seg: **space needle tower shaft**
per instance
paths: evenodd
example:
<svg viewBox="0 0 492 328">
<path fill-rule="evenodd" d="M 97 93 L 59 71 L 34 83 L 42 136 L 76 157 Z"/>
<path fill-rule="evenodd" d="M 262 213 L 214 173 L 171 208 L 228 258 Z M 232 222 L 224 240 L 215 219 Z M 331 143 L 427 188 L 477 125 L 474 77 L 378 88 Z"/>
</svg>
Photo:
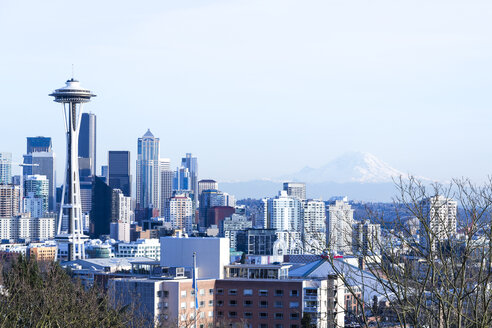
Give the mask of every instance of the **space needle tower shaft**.
<svg viewBox="0 0 492 328">
<path fill-rule="evenodd" d="M 79 81 L 72 79 L 66 81 L 66 86 L 56 90 L 49 95 L 55 97 L 54 101 L 62 104 L 65 124 L 67 143 L 67 154 L 65 176 L 65 180 L 63 188 L 56 239 L 58 247 L 57 255 L 58 259 L 65 259 L 69 261 L 85 258 L 84 242 L 88 237 L 83 234 L 82 221 L 82 213 L 78 161 L 78 141 L 82 109 L 82 105 L 90 101 L 91 97 L 96 96 L 88 90 L 81 87 Z"/>
</svg>

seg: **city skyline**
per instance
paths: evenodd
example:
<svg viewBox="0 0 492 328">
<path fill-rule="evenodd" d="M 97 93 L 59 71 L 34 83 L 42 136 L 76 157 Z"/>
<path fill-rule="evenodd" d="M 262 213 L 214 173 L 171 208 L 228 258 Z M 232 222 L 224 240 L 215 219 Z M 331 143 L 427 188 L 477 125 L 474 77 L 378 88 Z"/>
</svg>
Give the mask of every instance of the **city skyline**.
<svg viewBox="0 0 492 328">
<path fill-rule="evenodd" d="M 71 7 L 58 8 L 30 2 L 31 11 L 25 12 L 17 3 L 1 3 L 0 24 L 5 47 L 16 51 L 3 53 L 0 80 L 7 97 L 0 98 L 0 107 L 7 111 L 0 151 L 13 153 L 13 163 L 21 162 L 26 136 L 52 136 L 59 173 L 64 162 L 64 134 L 57 124 L 60 117 L 46 98 L 52 86 L 69 77 L 73 63 L 76 77 L 101 94 L 90 109 L 98 116 L 98 165 L 106 163 L 108 150 L 129 150 L 136 159 L 136 139 L 149 129 L 162 140 L 161 153 L 177 166 L 181 157 L 189 152 L 200 158 L 200 177 L 225 181 L 270 178 L 297 171 L 306 166 L 319 167 L 347 151 L 360 150 L 372 153 L 402 171 L 439 180 L 467 175 L 481 183 L 489 173 L 492 153 L 480 144 L 491 136 L 488 127 L 491 120 L 490 101 L 486 96 L 492 69 L 489 59 L 492 53 L 488 12 L 491 5 L 483 0 L 461 3 L 425 2 L 425 11 L 417 4 L 398 4 L 388 1 L 352 4 L 316 1 L 306 5 L 290 1 L 242 2 L 207 1 L 182 4 L 163 4 L 156 2 L 144 8 L 121 5 L 114 11 L 114 5 L 97 3 L 98 10 L 79 8 L 81 15 L 69 19 L 60 14 Z M 56 33 L 62 37 L 68 30 L 59 29 L 60 25 L 70 26 L 71 35 L 90 35 L 83 43 L 68 40 L 63 46 L 44 36 Z M 206 130 L 207 138 L 199 138 L 193 133 L 183 133 L 184 122 L 190 131 L 204 131 L 205 126 L 215 127 Z M 210 141 L 223 140 L 223 147 L 210 147 Z M 35 30 L 29 28 L 34 21 L 39 27 Z M 29 98 L 20 95 L 29 89 Z M 13 164 L 14 174 L 20 170 Z"/>
</svg>

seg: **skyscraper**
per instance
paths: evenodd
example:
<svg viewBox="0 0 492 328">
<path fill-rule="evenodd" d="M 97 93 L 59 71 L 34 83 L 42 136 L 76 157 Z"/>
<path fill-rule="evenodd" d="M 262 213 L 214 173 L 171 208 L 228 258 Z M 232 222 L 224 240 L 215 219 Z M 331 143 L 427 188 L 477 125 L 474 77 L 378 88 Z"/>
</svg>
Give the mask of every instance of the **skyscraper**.
<svg viewBox="0 0 492 328">
<path fill-rule="evenodd" d="M 198 182 L 198 196 L 205 190 L 210 190 L 215 189 L 213 190 L 218 190 L 219 188 L 217 181 L 210 179 L 203 179 L 199 181 Z"/>
<path fill-rule="evenodd" d="M 113 195 L 112 190 L 104 181 L 101 177 L 94 176 L 94 180 L 92 198 L 92 209 L 90 215 L 90 226 L 89 230 L 92 238 L 98 238 L 102 235 L 110 235 L 110 225 L 112 218 L 112 197 Z"/>
<path fill-rule="evenodd" d="M 130 162 L 130 151 L 109 151 L 108 154 L 109 186 L 113 189 L 120 189 L 125 197 L 131 197 L 131 185 Z"/>
<path fill-rule="evenodd" d="M 139 210 L 150 209 L 160 209 L 160 182 L 159 145 L 159 138 L 155 138 L 150 129 L 142 136 L 144 137 L 138 139 L 137 179 L 136 185 L 137 185 L 136 195 L 137 201 L 137 207 Z"/>
<path fill-rule="evenodd" d="M 325 203 L 321 200 L 307 200 L 303 202 L 303 230 L 302 237 L 304 245 L 304 249 L 308 250 L 312 253 L 319 253 L 326 248 L 326 208 Z"/>
<path fill-rule="evenodd" d="M 296 197 L 301 200 L 305 200 L 306 198 L 306 187 L 305 183 L 299 182 L 284 182 L 283 185 L 283 190 L 286 191 L 288 196 Z"/>
<path fill-rule="evenodd" d="M 177 194 L 168 200 L 169 204 L 168 208 L 169 212 L 168 216 L 173 228 L 176 229 L 181 229 L 188 233 L 192 232 L 193 209 L 192 200 L 188 197 L 181 194 Z"/>
<path fill-rule="evenodd" d="M 190 178 L 190 185 L 188 189 L 192 191 L 194 196 L 193 204 L 193 208 L 196 209 L 196 204 L 197 204 L 196 200 L 198 199 L 198 166 L 197 157 L 193 157 L 191 153 L 186 153 L 186 157 L 182 158 L 181 165 L 183 167 L 187 168 L 189 172 Z"/>
<path fill-rule="evenodd" d="M 50 137 L 46 137 L 38 136 L 36 137 L 27 137 L 27 149 L 26 153 L 29 154 L 35 152 L 51 152 L 52 150 L 52 141 Z"/>
<path fill-rule="evenodd" d="M 168 207 L 169 205 L 169 200 L 173 194 L 173 185 L 174 173 L 171 169 L 171 164 L 168 158 L 164 159 L 161 159 L 161 191 L 161 215 L 168 219 L 169 211 Z"/>
<path fill-rule="evenodd" d="M 327 244 L 330 251 L 334 253 L 342 253 L 346 254 L 352 252 L 352 238 L 353 216 L 354 211 L 348 201 L 346 197 L 342 200 L 336 200 L 334 204 L 329 205 L 328 209 L 327 236 Z"/>
<path fill-rule="evenodd" d="M 11 169 L 12 161 L 12 154 L 10 153 L 4 152 L 0 152 L 0 184 L 10 184 L 12 179 Z"/>
<path fill-rule="evenodd" d="M 23 176 L 32 175 L 44 175 L 48 180 L 49 188 L 48 211 L 55 211 L 56 207 L 56 157 L 51 146 L 51 137 L 27 137 L 27 150 L 32 152 L 29 152 L 24 156 Z"/>
<path fill-rule="evenodd" d="M 24 210 L 31 213 L 31 217 L 42 217 L 43 214 L 48 211 L 49 193 L 49 182 L 46 176 L 40 175 L 29 175 L 24 178 Z M 40 208 L 37 204 L 41 204 Z"/>
<path fill-rule="evenodd" d="M 192 181 L 190 173 L 188 168 L 182 166 L 182 167 L 176 169 L 173 180 L 173 190 L 176 191 L 189 191 L 193 192 L 191 187 Z"/>
<path fill-rule="evenodd" d="M 78 157 L 84 159 L 83 161 L 87 161 L 87 165 L 90 171 L 88 172 L 90 176 L 96 175 L 96 118 L 95 114 L 89 113 L 82 113 L 81 117 L 80 126 L 80 130 L 78 140 Z"/>
</svg>

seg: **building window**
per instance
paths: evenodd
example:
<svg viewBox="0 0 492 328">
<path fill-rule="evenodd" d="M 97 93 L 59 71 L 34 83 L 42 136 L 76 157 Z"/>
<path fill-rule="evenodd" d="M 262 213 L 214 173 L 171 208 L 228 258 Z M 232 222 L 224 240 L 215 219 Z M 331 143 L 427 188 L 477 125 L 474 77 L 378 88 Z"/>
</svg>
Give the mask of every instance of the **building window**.
<svg viewBox="0 0 492 328">
<path fill-rule="evenodd" d="M 276 289 L 275 292 L 275 296 L 283 296 L 284 293 L 283 290 Z"/>
<path fill-rule="evenodd" d="M 217 291 L 217 295 L 222 295 L 223 293 L 223 289 L 222 288 L 218 288 Z"/>
<path fill-rule="evenodd" d="M 298 308 L 299 306 L 299 302 L 290 302 L 289 304 L 289 308 Z"/>
<path fill-rule="evenodd" d="M 200 301 L 199 306 L 200 307 L 204 307 L 205 306 L 205 302 L 204 301 Z"/>
<path fill-rule="evenodd" d="M 237 295 L 237 289 L 229 289 L 228 292 L 229 295 Z"/>
<path fill-rule="evenodd" d="M 266 312 L 261 312 L 260 311 L 259 316 L 261 319 L 265 319 L 268 318 L 268 313 Z"/>
<path fill-rule="evenodd" d="M 214 293 L 214 289 L 209 289 L 209 295 L 213 295 Z"/>
<path fill-rule="evenodd" d="M 253 303 L 252 300 L 245 300 L 244 303 L 244 307 L 251 307 Z"/>
<path fill-rule="evenodd" d="M 253 295 L 253 290 L 251 289 L 244 289 L 243 294 L 245 296 L 249 296 Z"/>
<path fill-rule="evenodd" d="M 299 313 L 291 313 L 290 315 L 290 319 L 296 320 L 299 319 Z"/>
<path fill-rule="evenodd" d="M 236 318 L 237 316 L 237 312 L 233 311 L 230 311 L 228 315 L 230 318 Z"/>
<path fill-rule="evenodd" d="M 217 314 L 218 317 L 222 317 L 223 316 L 223 312 L 222 311 L 218 311 Z"/>
<path fill-rule="evenodd" d="M 221 307 L 222 305 L 223 307 L 223 300 L 217 300 L 217 306 Z"/>
<path fill-rule="evenodd" d="M 213 317 L 213 311 L 209 311 L 208 313 L 208 317 Z"/>
<path fill-rule="evenodd" d="M 205 292 L 204 289 L 200 289 L 199 291 L 199 295 L 203 296 L 204 294 L 205 296 Z"/>
<path fill-rule="evenodd" d="M 259 296 L 268 296 L 268 290 L 259 290 Z"/>
<path fill-rule="evenodd" d="M 277 324 L 276 323 L 275 328 L 283 328 L 283 325 L 281 324 Z"/>
<path fill-rule="evenodd" d="M 290 296 L 298 296 L 298 290 L 291 290 L 290 292 Z"/>
<path fill-rule="evenodd" d="M 213 300 L 209 300 L 208 304 L 210 305 L 208 306 L 213 306 Z"/>
<path fill-rule="evenodd" d="M 249 319 L 247 318 L 252 318 L 252 313 L 250 312 L 244 312 L 244 318 Z"/>
<path fill-rule="evenodd" d="M 266 324 L 261 324 L 260 323 L 259 328 L 268 328 L 268 325 Z"/>
<path fill-rule="evenodd" d="M 275 313 L 274 318 L 277 319 L 283 319 L 283 313 Z"/>
<path fill-rule="evenodd" d="M 276 308 L 282 308 L 283 306 L 283 302 L 281 301 L 275 301 L 274 306 Z"/>
<path fill-rule="evenodd" d="M 229 300 L 229 306 L 237 306 L 237 300 Z"/>
<path fill-rule="evenodd" d="M 290 325 L 290 328 L 299 328 L 298 325 Z"/>
<path fill-rule="evenodd" d="M 182 302 L 181 305 L 181 309 L 186 309 L 186 302 Z"/>
<path fill-rule="evenodd" d="M 268 301 L 260 301 L 260 308 L 267 308 L 268 306 Z"/>
<path fill-rule="evenodd" d="M 195 302 L 193 301 L 194 302 L 190 302 L 190 309 L 194 309 L 195 307 Z"/>
</svg>

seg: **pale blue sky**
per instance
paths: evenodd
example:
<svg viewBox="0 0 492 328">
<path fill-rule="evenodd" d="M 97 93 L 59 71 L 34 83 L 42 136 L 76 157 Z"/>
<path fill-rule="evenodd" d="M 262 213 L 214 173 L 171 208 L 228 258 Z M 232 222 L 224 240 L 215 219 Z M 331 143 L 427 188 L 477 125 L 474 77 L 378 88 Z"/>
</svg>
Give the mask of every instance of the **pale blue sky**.
<svg viewBox="0 0 492 328">
<path fill-rule="evenodd" d="M 484 0 L 451 1 L 340 0 L 154 1 L 26 1 L 0 0 L 0 102 L 1 118 L 0 151 L 11 151 L 18 162 L 25 150 L 25 136 L 52 135 L 60 171 L 65 150 L 61 107 L 47 96 L 52 90 L 62 86 L 71 73 L 71 65 L 75 63 L 75 77 L 99 96 L 85 108 L 98 115 L 98 166 L 106 162 L 107 150 L 131 150 L 133 170 L 137 140 L 149 127 L 161 140 L 161 155 L 172 159 L 174 167 L 182 155 L 191 151 L 199 157 L 200 176 L 226 180 L 243 180 L 288 174 L 307 165 L 317 167 L 345 152 L 355 150 L 370 152 L 402 171 L 437 179 L 466 176 L 481 180 L 492 171 L 491 129 L 492 117 L 492 2 Z"/>
</svg>

